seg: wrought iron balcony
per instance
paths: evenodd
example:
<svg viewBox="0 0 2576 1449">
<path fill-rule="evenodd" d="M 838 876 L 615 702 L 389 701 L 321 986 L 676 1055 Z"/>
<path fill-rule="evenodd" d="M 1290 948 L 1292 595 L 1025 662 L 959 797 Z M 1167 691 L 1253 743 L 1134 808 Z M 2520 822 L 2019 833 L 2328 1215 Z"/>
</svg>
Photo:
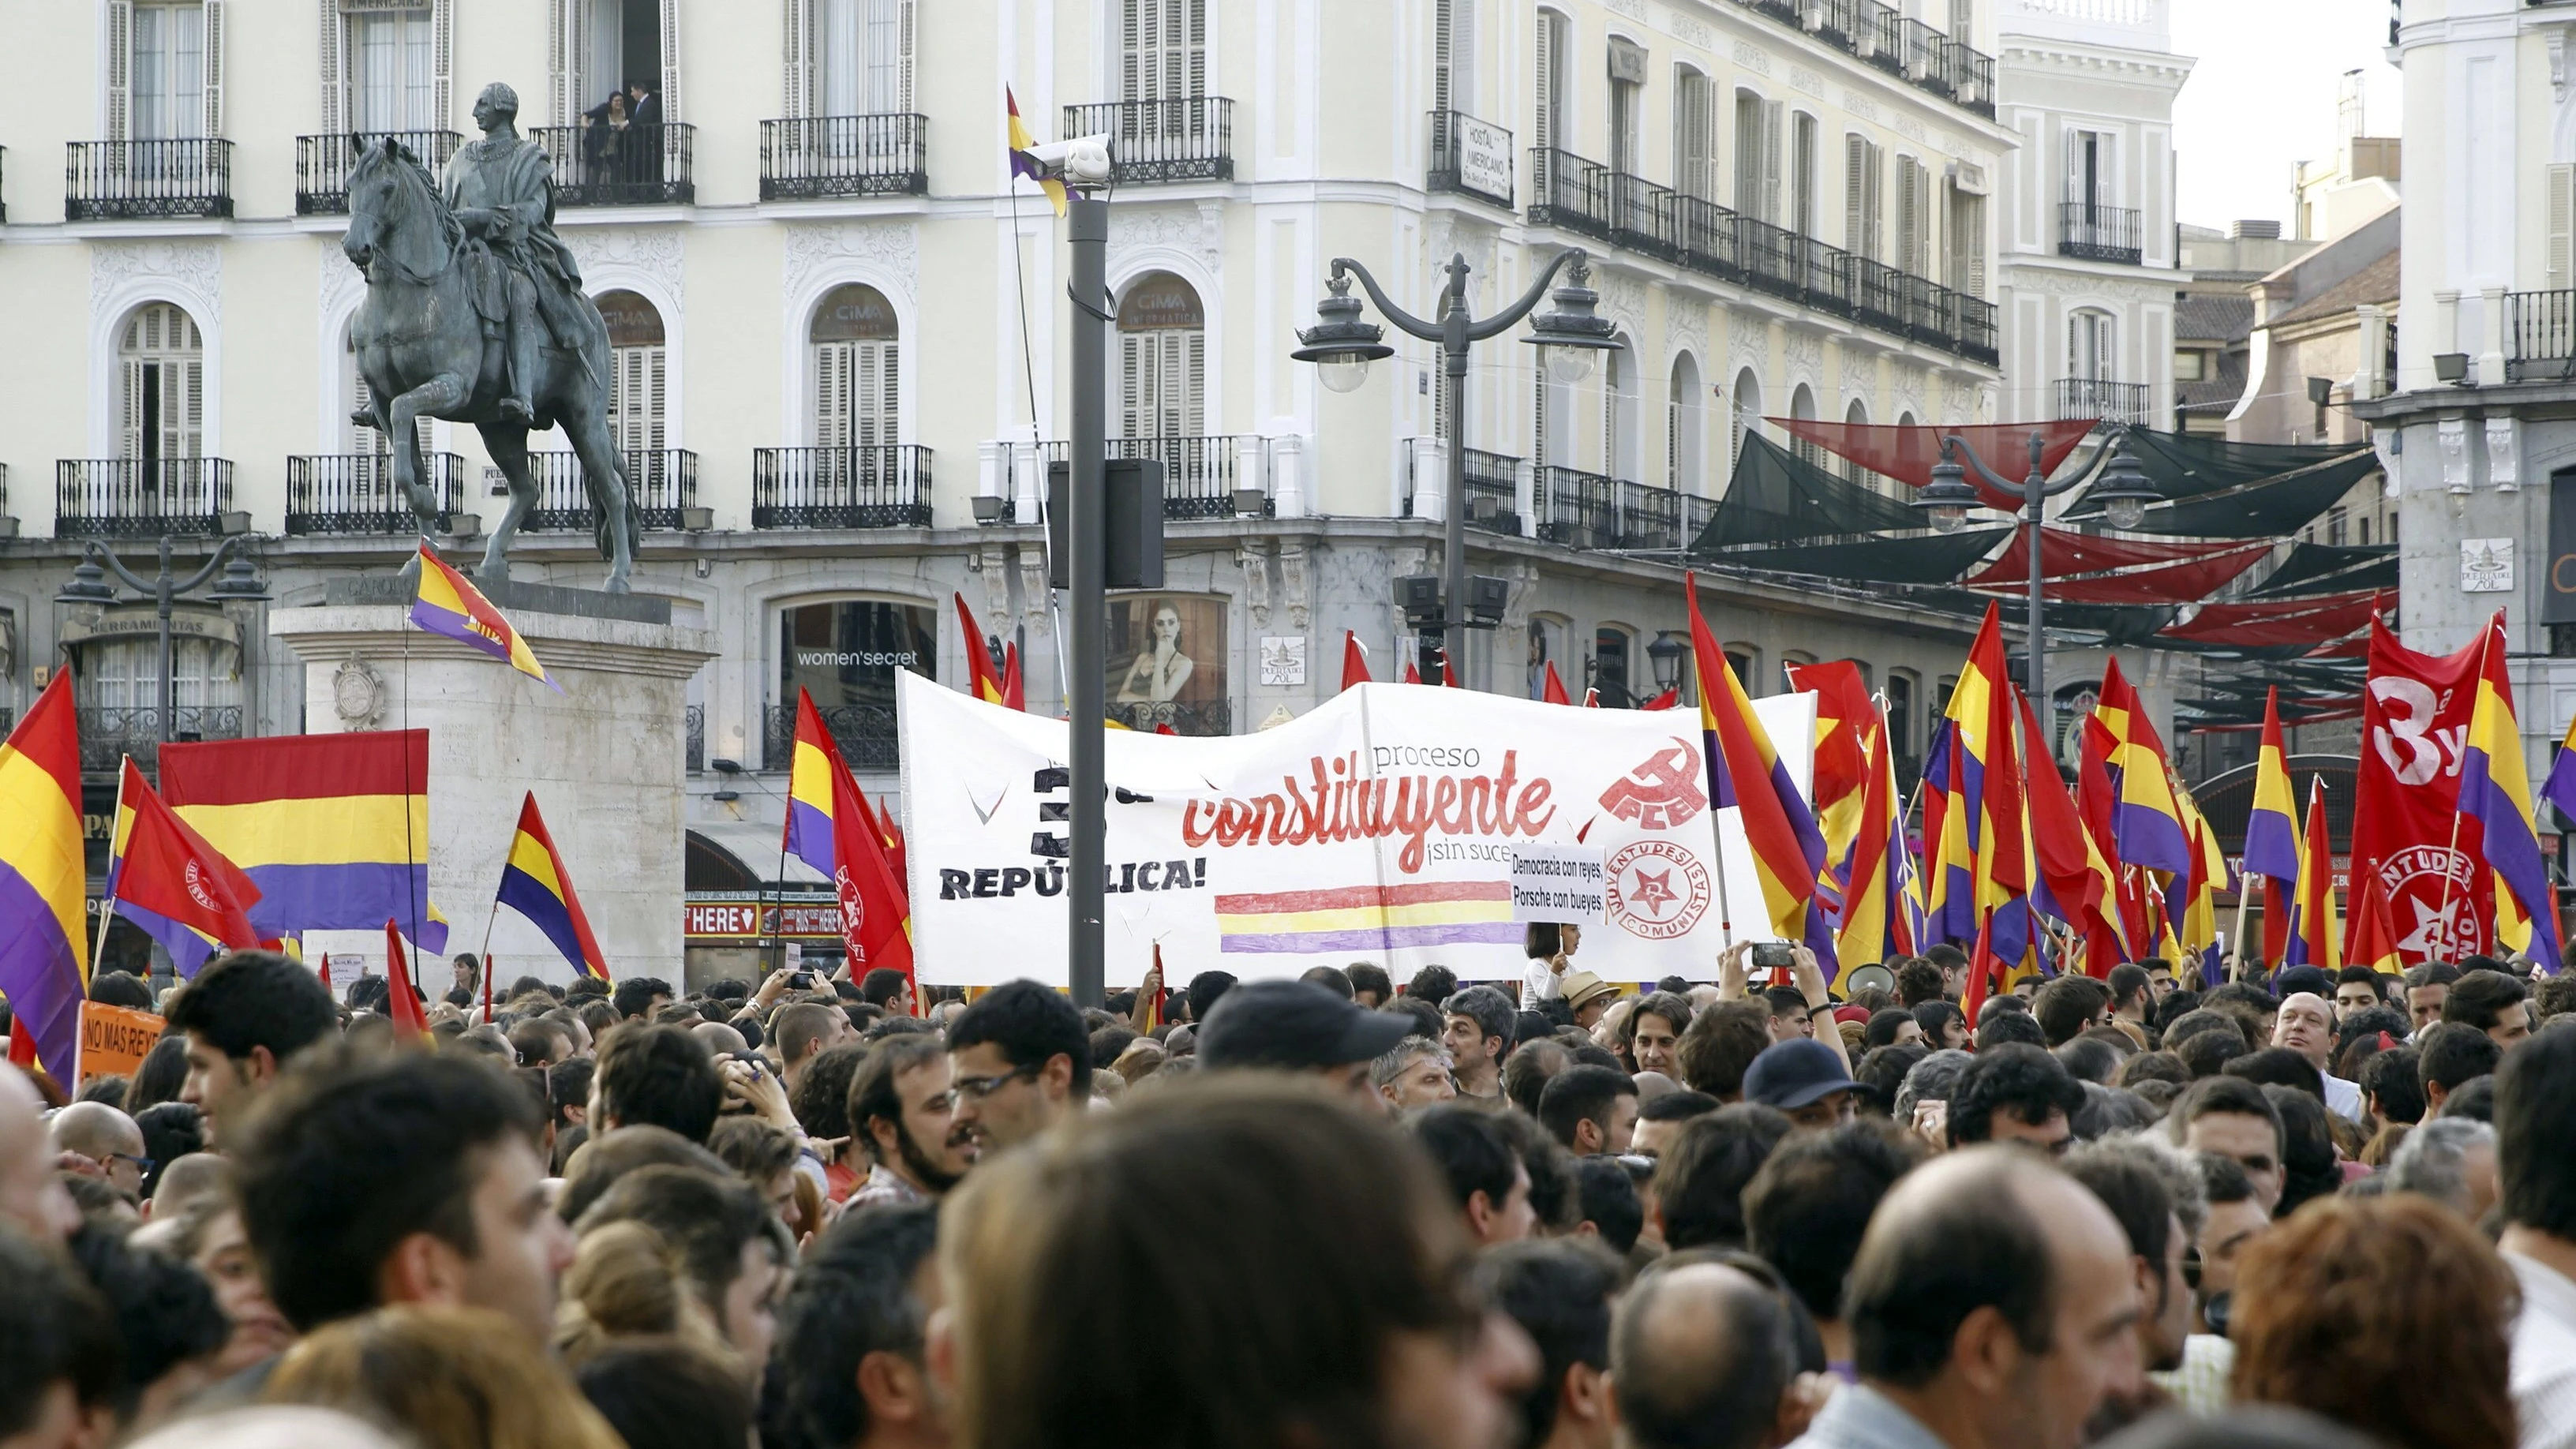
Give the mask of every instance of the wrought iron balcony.
<svg viewBox="0 0 2576 1449">
<path fill-rule="evenodd" d="M 914 113 L 764 120 L 761 124 L 761 198 L 765 200 L 896 194 L 924 195 L 928 189 L 926 162 L 926 117 Z"/>
<path fill-rule="evenodd" d="M 1506 536 L 1519 536 L 1524 532 L 1517 499 L 1517 474 L 1520 458 L 1473 448 L 1465 449 L 1466 527 Z M 1446 473 L 1426 480 L 1416 469 L 1422 454 L 1407 440 L 1408 491 L 1403 506 L 1404 517 L 1422 516 L 1415 500 L 1426 491 L 1444 490 L 1447 485 Z"/>
<path fill-rule="evenodd" d="M 917 445 L 825 446 L 755 449 L 752 523 L 755 529 L 788 529 L 929 527 L 933 521 L 931 448 Z"/>
<path fill-rule="evenodd" d="M 1619 548 L 1642 550 L 1679 550 L 1691 540 L 1684 530 L 1685 495 L 1673 489 L 1622 481 L 1618 486 L 1617 536 Z"/>
<path fill-rule="evenodd" d="M 288 535 L 403 535 L 418 532 L 420 522 L 397 484 L 393 457 L 387 452 L 291 456 L 287 460 L 288 498 L 284 529 Z M 444 533 L 452 528 L 453 515 L 464 508 L 466 461 L 452 453 L 424 453 L 423 463 L 438 504 L 437 527 Z"/>
<path fill-rule="evenodd" d="M 2566 380 L 2576 376 L 2576 290 L 2507 292 L 2504 331 L 2506 376 L 2508 381 Z"/>
<path fill-rule="evenodd" d="M 130 754 L 142 769 L 157 772 L 157 755 L 162 733 L 159 707 L 84 706 L 76 709 L 81 767 L 85 773 L 107 773 L 119 770 L 121 758 Z M 170 737 L 173 742 L 240 739 L 243 735 L 243 709 L 238 705 L 178 705 L 172 711 Z M 157 679 L 148 687 L 157 688 Z"/>
<path fill-rule="evenodd" d="M 1618 481 L 1606 476 L 1551 464 L 1539 470 L 1534 500 L 1540 538 L 1574 548 L 1605 549 L 1618 547 Z"/>
<path fill-rule="evenodd" d="M 2060 205 L 2061 222 L 2057 250 L 2060 255 L 2087 260 L 2134 265 L 2142 260 L 2141 214 L 2138 210 L 2098 206 L 2088 202 L 2065 202 Z"/>
<path fill-rule="evenodd" d="M 1963 42 L 1903 15 L 1899 9 L 1879 0 L 1735 0 L 1740 5 L 1776 23 L 1805 32 L 1890 74 L 1990 119 L 1995 115 L 1994 60 Z"/>
<path fill-rule="evenodd" d="M 2148 422 L 2149 388 L 2147 384 L 2076 378 L 2058 380 L 2054 385 L 2055 417 L 2062 420 L 2093 418 L 2105 423 L 2142 424 Z"/>
<path fill-rule="evenodd" d="M 845 762 L 852 768 L 890 770 L 900 767 L 896 709 L 891 705 L 817 704 L 817 710 L 826 731 L 832 736 Z M 785 772 L 793 758 L 798 708 L 792 703 L 767 705 L 764 710 L 764 767 L 771 771 Z"/>
<path fill-rule="evenodd" d="M 1531 225 L 1548 225 L 1607 242 L 1615 241 L 1615 225 L 1609 184 L 1612 173 L 1603 165 L 1557 148 L 1532 148 L 1532 196 L 1527 216 Z"/>
<path fill-rule="evenodd" d="M 231 141 L 216 138 L 74 142 L 66 144 L 65 221 L 180 217 L 227 218 L 234 214 L 230 183 Z"/>
<path fill-rule="evenodd" d="M 334 215 L 347 213 L 347 179 L 357 161 L 360 144 L 384 133 L 348 133 L 297 136 L 296 212 L 300 215 Z M 391 133 L 396 140 L 435 176 L 439 178 L 463 139 L 457 131 L 431 130 Z"/>
<path fill-rule="evenodd" d="M 233 511 L 233 463 L 219 457 L 149 459 L 65 459 L 57 461 L 56 537 L 156 537 L 162 535 L 214 535 L 222 532 L 222 515 Z"/>
<path fill-rule="evenodd" d="M 683 123 L 635 123 L 618 130 L 599 122 L 576 126 L 534 127 L 528 133 L 552 160 L 557 207 L 689 204 L 694 201 L 693 162 L 694 126 Z"/>
<path fill-rule="evenodd" d="M 684 528 L 683 512 L 695 508 L 697 454 L 687 449 L 629 449 L 621 455 L 626 484 L 633 494 L 645 529 L 670 531 Z M 594 531 L 597 519 L 587 491 L 578 454 L 568 451 L 547 451 L 528 454 L 540 488 L 540 505 L 528 515 L 522 526 L 535 531 Z"/>
<path fill-rule="evenodd" d="M 1452 110 L 1430 112 L 1430 156 L 1426 171 L 1426 190 L 1468 195 L 1509 210 L 1513 205 L 1513 133 L 1499 126 Z"/>
<path fill-rule="evenodd" d="M 1211 95 L 1162 100 L 1142 100 L 1065 106 L 1062 136 L 1110 135 L 1113 184 L 1232 179 L 1231 132 L 1231 99 Z"/>
<path fill-rule="evenodd" d="M 1241 475 L 1240 455 L 1247 445 L 1266 454 L 1268 440 L 1245 435 L 1166 435 L 1105 439 L 1107 458 L 1150 458 L 1164 463 L 1164 515 L 1167 520 L 1222 519 L 1236 516 L 1234 493 Z M 1014 450 L 1034 450 L 1044 468 L 1069 460 L 1069 444 L 1062 440 L 1005 445 Z M 1261 488 L 1264 494 L 1263 514 L 1273 512 L 1265 471 L 1243 486 Z"/>
</svg>

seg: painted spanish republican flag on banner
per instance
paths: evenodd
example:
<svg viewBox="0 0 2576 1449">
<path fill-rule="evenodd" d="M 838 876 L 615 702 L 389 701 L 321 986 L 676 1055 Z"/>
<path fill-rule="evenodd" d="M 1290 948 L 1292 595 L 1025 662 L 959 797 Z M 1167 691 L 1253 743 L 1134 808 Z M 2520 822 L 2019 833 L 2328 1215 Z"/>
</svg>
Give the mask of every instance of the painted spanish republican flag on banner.
<svg viewBox="0 0 2576 1449">
<path fill-rule="evenodd" d="M 531 791 L 526 794 L 496 898 L 536 926 L 568 961 L 584 974 L 606 982 L 613 978 Z"/>
<path fill-rule="evenodd" d="M 70 672 L 61 670 L 0 747 L 0 987 L 13 1011 L 12 1035 L 32 1040 L 37 1061 L 61 1084 L 74 1082 L 79 1040 L 79 1015 L 86 988 L 85 879 L 80 762 Z"/>
<path fill-rule="evenodd" d="M 504 616 L 462 575 L 439 559 L 425 539 L 418 550 L 420 566 L 418 591 L 410 619 L 426 631 L 463 642 L 562 692 L 561 686 L 551 680 L 526 643 Z"/>
</svg>

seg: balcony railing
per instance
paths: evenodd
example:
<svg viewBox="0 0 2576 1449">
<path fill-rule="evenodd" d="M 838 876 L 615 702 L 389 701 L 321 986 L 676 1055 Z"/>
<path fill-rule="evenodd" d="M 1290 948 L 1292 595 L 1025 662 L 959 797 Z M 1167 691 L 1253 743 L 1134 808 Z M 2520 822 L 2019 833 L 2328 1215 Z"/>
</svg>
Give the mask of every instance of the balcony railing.
<svg viewBox="0 0 2576 1449">
<path fill-rule="evenodd" d="M 694 126 L 683 123 L 631 124 L 621 130 L 594 123 L 577 126 L 534 127 L 528 132 L 553 162 L 555 204 L 560 207 L 687 204 L 694 201 L 693 164 Z"/>
<path fill-rule="evenodd" d="M 86 774 L 117 771 L 122 756 L 130 755 L 147 771 L 157 770 L 157 753 L 162 734 L 159 707 L 88 706 L 76 708 L 81 768 Z M 240 705 L 178 705 L 172 709 L 170 738 L 174 743 L 243 738 L 243 711 Z M 157 688 L 157 680 L 144 687 Z"/>
<path fill-rule="evenodd" d="M 231 141 L 215 138 L 73 142 L 66 145 L 65 221 L 177 217 L 228 218 L 234 213 L 230 187 Z"/>
<path fill-rule="evenodd" d="M 297 455 L 287 458 L 288 498 L 284 529 L 288 535 L 400 535 L 418 532 L 420 522 L 397 484 L 393 458 L 385 452 L 330 455 Z M 438 504 L 437 526 L 443 533 L 452 527 L 453 515 L 464 508 L 466 463 L 453 453 L 425 453 L 422 461 Z"/>
<path fill-rule="evenodd" d="M 2054 385 L 2055 415 L 2060 420 L 2096 418 L 2105 423 L 2143 424 L 2148 421 L 2149 389 L 2147 384 L 2090 379 L 2059 379 Z"/>
<path fill-rule="evenodd" d="M 2061 223 L 2057 250 L 2060 255 L 2082 259 L 2136 266 L 2142 259 L 2141 213 L 2134 209 L 2104 207 L 2084 202 L 2061 202 Z"/>
<path fill-rule="evenodd" d="M 296 206 L 298 215 L 334 215 L 348 212 L 347 178 L 358 160 L 360 143 L 378 138 L 376 132 L 298 136 Z M 459 133 L 444 130 L 394 132 L 391 136 L 428 169 L 433 177 L 441 176 L 462 139 Z"/>
<path fill-rule="evenodd" d="M 1233 179 L 1230 98 L 1194 95 L 1185 98 L 1065 106 L 1062 136 L 1110 135 L 1113 184 Z"/>
<path fill-rule="evenodd" d="M 1608 168 L 1567 152 L 1534 148 L 1528 221 L 1608 242 L 1887 332 L 1991 365 L 1998 360 L 1992 304 L 1724 207 Z"/>
<path fill-rule="evenodd" d="M 1574 548 L 1605 549 L 1619 547 L 1618 510 L 1618 481 L 1606 476 L 1553 465 L 1539 469 L 1534 501 L 1540 538 Z"/>
<path fill-rule="evenodd" d="M 825 446 L 755 449 L 752 523 L 755 529 L 818 529 L 928 527 L 932 521 L 931 448 L 915 445 L 889 446 Z"/>
<path fill-rule="evenodd" d="M 2576 375 L 2576 290 L 2507 292 L 2504 330 L 2506 375 L 2508 381 L 2565 380 Z"/>
<path fill-rule="evenodd" d="M 1519 536 L 1524 532 L 1517 497 L 1517 473 L 1521 458 L 1471 448 L 1465 449 L 1465 526 L 1504 536 Z M 1424 516 L 1416 500 L 1427 490 L 1445 490 L 1447 483 L 1446 474 L 1424 479 L 1417 470 L 1419 462 L 1426 454 L 1413 447 L 1414 440 L 1407 440 L 1408 492 L 1402 508 L 1406 517 Z"/>
<path fill-rule="evenodd" d="M 1239 458 L 1246 445 L 1266 452 L 1267 440 L 1243 435 L 1169 435 L 1105 439 L 1107 458 L 1151 458 L 1164 464 L 1163 495 L 1166 520 L 1219 519 L 1235 517 L 1234 491 L 1241 476 Z M 1062 440 L 1007 445 L 1014 450 L 1034 450 L 1044 467 L 1069 460 L 1069 444 Z M 1265 476 L 1255 476 L 1246 487 L 1260 487 L 1264 493 L 1263 514 L 1273 511 Z"/>
<path fill-rule="evenodd" d="M 894 194 L 926 195 L 926 117 L 914 113 L 764 120 L 761 124 L 761 198 L 765 200 Z"/>
<path fill-rule="evenodd" d="M 1514 160 L 1512 132 L 1454 110 L 1429 112 L 1431 148 L 1425 183 L 1427 190 L 1453 192 L 1488 201 L 1507 210 L 1513 208 Z"/>
<path fill-rule="evenodd" d="M 818 704 L 817 711 L 827 732 L 832 736 L 846 764 L 855 768 L 889 770 L 900 767 L 896 710 L 892 705 Z M 771 704 L 764 708 L 764 766 L 771 771 L 785 771 L 793 757 L 797 724 L 797 706 Z"/>
<path fill-rule="evenodd" d="M 1779 24 L 1813 34 L 1826 43 L 1983 117 L 1994 116 L 1994 59 L 1920 22 L 1905 18 L 1898 8 L 1877 0 L 1735 0 L 1739 4 Z"/>
<path fill-rule="evenodd" d="M 222 531 L 222 515 L 233 510 L 233 464 L 229 459 L 196 457 L 152 459 L 65 459 L 57 461 L 56 537 L 155 537 L 161 535 L 212 535 Z"/>
<path fill-rule="evenodd" d="M 621 456 L 625 480 L 640 511 L 643 527 L 649 530 L 677 530 L 684 527 L 683 512 L 695 507 L 697 454 L 687 449 L 627 449 Z M 567 451 L 545 451 L 527 455 L 540 487 L 540 502 L 523 523 L 527 529 L 541 531 L 593 531 L 596 516 L 587 491 L 578 454 Z"/>
<path fill-rule="evenodd" d="M 1624 549 L 1647 550 L 1678 550 L 1690 541 L 1685 531 L 1685 495 L 1673 489 L 1622 481 L 1618 487 L 1618 546 Z"/>
</svg>

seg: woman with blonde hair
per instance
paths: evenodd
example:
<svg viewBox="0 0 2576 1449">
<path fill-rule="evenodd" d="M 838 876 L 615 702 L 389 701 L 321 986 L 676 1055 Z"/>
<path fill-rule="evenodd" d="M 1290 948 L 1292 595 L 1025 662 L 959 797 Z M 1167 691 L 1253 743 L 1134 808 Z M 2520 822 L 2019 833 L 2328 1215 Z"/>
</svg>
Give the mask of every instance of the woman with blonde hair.
<svg viewBox="0 0 2576 1449">
<path fill-rule="evenodd" d="M 562 1278 L 554 1344 L 568 1368 L 576 1370 L 620 1340 L 648 1337 L 675 1337 L 731 1363 L 737 1359 L 692 1287 L 680 1258 L 654 1228 L 640 1222 L 620 1221 L 597 1228 L 582 1239 L 573 1262 Z"/>
<path fill-rule="evenodd" d="M 339 1409 L 399 1431 L 419 1449 L 624 1449 L 623 1442 L 550 1355 L 535 1350 L 512 1319 L 493 1311 L 449 1306 L 407 1305 L 382 1309 L 332 1324 L 307 1337 L 283 1359 L 264 1392 L 266 1402 L 312 1404 Z"/>
</svg>

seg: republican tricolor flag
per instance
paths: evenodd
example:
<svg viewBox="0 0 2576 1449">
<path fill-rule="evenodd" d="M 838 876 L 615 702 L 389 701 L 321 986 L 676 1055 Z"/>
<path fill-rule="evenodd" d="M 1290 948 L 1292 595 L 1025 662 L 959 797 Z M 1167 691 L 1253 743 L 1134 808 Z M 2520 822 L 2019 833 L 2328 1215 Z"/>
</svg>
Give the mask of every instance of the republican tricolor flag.
<svg viewBox="0 0 2576 1449">
<path fill-rule="evenodd" d="M 418 551 L 419 570 L 418 591 L 410 619 L 424 630 L 465 643 L 562 692 L 561 686 L 552 681 L 521 635 L 465 577 L 439 559 L 425 538 Z"/>
<path fill-rule="evenodd" d="M 2485 860 L 2530 924 L 2530 939 L 2525 949 L 2547 969 L 2560 962 L 2560 949 L 2555 892 L 2533 826 L 2533 807 L 2506 660 L 2504 616 L 2500 610 L 2489 624 L 2467 739 L 2461 758 L 2458 809 L 2461 817 L 2479 822 Z"/>
<path fill-rule="evenodd" d="M 74 1084 L 79 1042 L 79 1015 L 88 976 L 81 772 L 70 670 L 60 670 L 0 747 L 0 990 L 13 1010 L 12 1043 L 29 1042 L 33 1056 L 60 1084 Z"/>
<path fill-rule="evenodd" d="M 1826 845 L 1808 804 L 1789 777 L 1728 660 L 1718 646 L 1698 608 L 1695 575 L 1685 575 L 1693 649 L 1700 682 L 1701 718 L 1710 777 L 1712 814 L 1732 806 L 1739 812 L 1761 887 L 1764 922 L 1778 938 L 1808 945 L 1829 982 L 1838 969 L 1832 927 L 1817 897 L 1817 882 L 1826 860 Z"/>
<path fill-rule="evenodd" d="M 579 901 L 568 871 L 543 821 L 532 790 L 524 796 L 522 812 L 510 846 L 496 899 L 535 925 L 578 972 L 599 980 L 611 980 L 610 970 Z"/>
</svg>

